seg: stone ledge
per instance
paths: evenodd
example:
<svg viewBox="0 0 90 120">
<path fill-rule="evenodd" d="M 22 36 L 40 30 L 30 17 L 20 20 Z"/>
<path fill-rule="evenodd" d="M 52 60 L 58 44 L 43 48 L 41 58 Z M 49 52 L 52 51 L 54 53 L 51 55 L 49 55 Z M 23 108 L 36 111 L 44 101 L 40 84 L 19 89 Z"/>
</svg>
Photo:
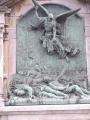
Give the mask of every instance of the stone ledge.
<svg viewBox="0 0 90 120">
<path fill-rule="evenodd" d="M 34 115 L 45 115 L 47 112 L 47 115 L 55 113 L 53 114 L 86 114 L 90 113 L 90 104 L 76 104 L 74 105 L 44 105 L 30 106 L 16 106 L 10 107 L 12 106 L 5 107 L 1 107 L 0 110 L 0 115 L 23 115 L 21 114 L 27 115 L 25 114 Z"/>
</svg>

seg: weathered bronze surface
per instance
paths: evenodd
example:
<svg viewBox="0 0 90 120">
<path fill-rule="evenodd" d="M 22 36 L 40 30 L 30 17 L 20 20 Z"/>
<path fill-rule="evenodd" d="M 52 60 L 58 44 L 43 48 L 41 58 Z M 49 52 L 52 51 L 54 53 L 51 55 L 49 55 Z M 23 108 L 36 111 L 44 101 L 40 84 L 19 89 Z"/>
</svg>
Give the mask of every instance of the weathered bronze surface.
<svg viewBox="0 0 90 120">
<path fill-rule="evenodd" d="M 10 78 L 8 82 L 7 88 L 8 90 L 9 100 L 6 105 L 19 105 L 52 104 L 61 104 L 90 103 L 90 98 L 89 85 L 87 77 L 86 68 L 86 55 L 85 51 L 84 28 L 84 22 L 83 18 L 76 14 L 79 10 L 79 9 L 75 10 L 71 10 L 68 8 L 62 5 L 51 3 L 40 5 L 34 0 L 32 0 L 35 6 L 34 8 L 33 8 L 20 18 L 17 21 L 17 42 L 16 40 L 17 46 L 16 50 L 17 54 L 17 73 Z"/>
<path fill-rule="evenodd" d="M 60 14 L 54 17 L 53 14 L 54 13 L 49 13 L 44 7 L 40 5 L 34 0 L 32 0 L 35 5 L 36 12 L 36 16 L 38 20 L 38 23 L 34 25 L 32 24 L 31 23 L 29 28 L 28 26 L 28 29 L 32 28 L 34 30 L 41 29 L 39 28 L 44 29 L 44 31 L 42 35 L 40 37 L 40 43 L 42 43 L 43 48 L 45 48 L 48 54 L 52 55 L 52 53 L 53 55 L 55 51 L 61 59 L 66 58 L 66 61 L 69 62 L 69 60 L 68 55 L 73 56 L 77 55 L 80 51 L 80 50 L 74 47 L 73 47 L 66 42 L 67 41 L 64 41 L 68 39 L 64 36 L 62 36 L 63 32 L 64 32 L 63 30 L 66 19 L 72 15 L 78 12 L 80 9 L 75 10 L 71 10 L 71 11 Z M 46 14 L 47 15 L 43 17 L 39 16 L 38 11 L 41 8 Z"/>
</svg>

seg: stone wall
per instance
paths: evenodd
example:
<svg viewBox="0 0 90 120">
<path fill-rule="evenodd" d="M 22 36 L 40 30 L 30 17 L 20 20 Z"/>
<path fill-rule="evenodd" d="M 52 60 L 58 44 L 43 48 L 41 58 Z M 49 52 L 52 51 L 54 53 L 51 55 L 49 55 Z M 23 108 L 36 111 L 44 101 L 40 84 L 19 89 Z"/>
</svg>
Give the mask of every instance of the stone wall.
<svg viewBox="0 0 90 120">
<path fill-rule="evenodd" d="M 16 4 L 17 5 L 12 6 L 9 12 L 8 13 L 4 12 L 0 12 L 0 106 L 4 106 L 4 101 L 7 98 L 6 83 L 8 79 L 12 74 L 16 72 L 16 19 L 22 15 L 30 9 L 33 5 L 31 1 L 29 0 L 21 0 L 21 1 Z M 88 105 L 70 105 L 58 106 L 60 105 L 54 106 L 45 106 L 19 107 L 1 107 L 0 110 L 0 119 L 3 120 L 12 120 L 16 119 L 18 120 L 22 119 L 27 120 L 52 120 L 73 120 L 71 119 L 78 120 L 89 120 L 90 118 L 90 105 L 86 104 Z M 81 11 L 78 13 L 85 18 L 85 33 L 86 45 L 87 63 L 87 69 L 88 79 L 90 82 L 90 62 L 89 64 L 90 58 L 90 6 L 88 3 L 84 3 L 77 0 L 38 0 L 39 3 L 56 2 L 64 5 L 72 9 L 81 8 Z M 3 67 L 4 65 L 4 69 L 3 71 Z"/>
</svg>

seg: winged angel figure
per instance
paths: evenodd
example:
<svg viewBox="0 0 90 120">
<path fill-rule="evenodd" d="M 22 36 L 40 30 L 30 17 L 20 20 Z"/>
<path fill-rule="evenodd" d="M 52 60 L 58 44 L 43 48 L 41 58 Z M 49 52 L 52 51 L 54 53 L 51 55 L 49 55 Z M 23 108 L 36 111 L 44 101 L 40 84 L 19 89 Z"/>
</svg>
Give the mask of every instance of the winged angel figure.
<svg viewBox="0 0 90 120">
<path fill-rule="evenodd" d="M 66 23 L 67 18 L 76 13 L 81 9 L 72 10 L 60 14 L 55 17 L 54 17 L 52 13 L 49 13 L 46 9 L 46 8 L 39 4 L 38 3 L 36 0 L 32 0 L 33 4 L 34 2 L 36 12 L 36 16 L 38 19 L 38 23 L 34 24 L 30 24 L 29 28 L 31 28 L 35 30 L 36 28 L 36 30 L 42 28 L 44 29 L 44 31 L 41 37 L 40 36 L 40 41 L 45 49 L 46 49 L 49 54 L 54 54 L 56 52 L 59 56 L 59 57 L 63 59 L 64 58 L 66 58 L 66 61 L 69 62 L 69 60 L 68 55 L 73 56 L 77 55 L 79 53 L 79 49 L 76 48 L 71 46 L 64 41 L 65 39 L 66 38 L 62 36 L 62 31 L 65 21 Z M 38 14 L 40 10 L 47 16 L 45 17 L 38 16 L 40 15 Z"/>
</svg>

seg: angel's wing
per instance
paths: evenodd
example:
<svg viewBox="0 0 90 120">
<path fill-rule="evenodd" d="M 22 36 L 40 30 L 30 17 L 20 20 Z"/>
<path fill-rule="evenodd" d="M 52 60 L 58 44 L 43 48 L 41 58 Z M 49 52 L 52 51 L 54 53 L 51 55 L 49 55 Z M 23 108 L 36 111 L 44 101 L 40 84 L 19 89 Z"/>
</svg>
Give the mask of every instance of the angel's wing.
<svg viewBox="0 0 90 120">
<path fill-rule="evenodd" d="M 45 17 L 49 15 L 49 12 L 41 5 L 35 0 L 32 0 L 32 1 L 36 7 L 37 5 L 38 7 L 37 11 L 39 15 L 41 12 L 43 16 L 38 15 L 41 17 L 45 16 L 43 17 Z"/>
<path fill-rule="evenodd" d="M 80 9 L 80 8 L 75 10 L 71 10 L 67 12 L 65 12 L 56 16 L 55 18 L 58 23 L 64 23 L 66 21 L 67 17 L 69 17 L 74 14 L 78 12 Z"/>
</svg>

